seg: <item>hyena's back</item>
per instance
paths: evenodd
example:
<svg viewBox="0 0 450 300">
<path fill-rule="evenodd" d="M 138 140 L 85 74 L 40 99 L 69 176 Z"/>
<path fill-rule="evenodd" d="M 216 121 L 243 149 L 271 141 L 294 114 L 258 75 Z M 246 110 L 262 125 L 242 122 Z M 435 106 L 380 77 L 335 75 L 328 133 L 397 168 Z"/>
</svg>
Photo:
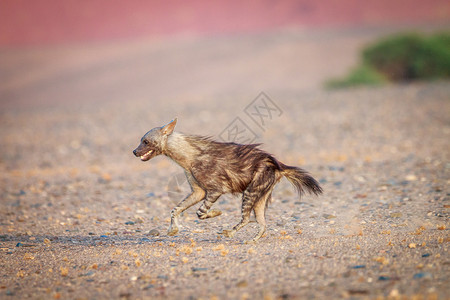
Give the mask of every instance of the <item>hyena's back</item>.
<svg viewBox="0 0 450 300">
<path fill-rule="evenodd" d="M 249 186 L 258 170 L 262 170 L 268 168 L 274 171 L 279 169 L 278 162 L 269 154 L 257 148 L 258 144 L 243 145 L 232 143 L 221 143 L 205 139 L 193 140 L 193 146 L 198 150 L 198 155 L 192 163 L 192 174 L 201 186 L 207 190 L 225 193 L 241 193 Z"/>
<path fill-rule="evenodd" d="M 189 151 L 195 153 L 195 155 L 189 155 L 190 159 L 189 165 L 191 166 L 190 171 L 200 186 L 207 191 L 212 191 L 222 193 L 243 193 L 256 178 L 262 181 L 274 181 L 273 184 L 276 184 L 282 176 L 286 176 L 290 182 L 294 185 L 300 194 L 306 190 L 316 194 L 320 193 L 321 189 L 316 181 L 303 170 L 299 168 L 287 166 L 280 162 L 270 154 L 258 148 L 259 144 L 252 144 L 244 145 L 233 143 L 220 143 L 207 138 L 196 136 L 184 136 L 184 140 L 188 143 Z"/>
</svg>

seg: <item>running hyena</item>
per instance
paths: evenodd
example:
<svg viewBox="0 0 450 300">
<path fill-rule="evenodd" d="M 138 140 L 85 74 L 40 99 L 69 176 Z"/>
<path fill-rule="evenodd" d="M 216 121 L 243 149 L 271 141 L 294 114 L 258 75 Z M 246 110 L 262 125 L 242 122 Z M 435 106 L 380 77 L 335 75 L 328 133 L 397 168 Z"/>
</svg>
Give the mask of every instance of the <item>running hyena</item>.
<svg viewBox="0 0 450 300">
<path fill-rule="evenodd" d="M 249 222 L 251 213 L 253 210 L 260 229 L 252 241 L 257 241 L 264 233 L 266 228 L 265 211 L 271 200 L 272 189 L 284 175 L 296 188 L 300 196 L 306 191 L 318 195 L 322 193 L 322 189 L 316 180 L 301 168 L 285 165 L 270 154 L 258 148 L 259 144 L 240 145 L 242 144 L 216 142 L 209 138 L 193 135 L 187 135 L 173 131 L 178 119 L 175 119 L 165 126 L 152 129 L 143 136 L 139 145 L 133 152 L 135 156 L 140 157 L 142 161 L 147 161 L 156 156 L 162 154 L 170 158 L 183 168 L 193 192 L 179 203 L 171 212 L 171 224 L 167 234 L 171 236 L 177 234 L 179 229 L 178 218 L 181 213 L 193 205 L 204 200 L 197 212 L 198 218 L 203 219 L 219 216 L 221 211 L 209 209 L 222 194 L 233 193 L 242 194 L 242 220 L 230 230 L 222 231 L 226 236 L 231 237 Z"/>
</svg>

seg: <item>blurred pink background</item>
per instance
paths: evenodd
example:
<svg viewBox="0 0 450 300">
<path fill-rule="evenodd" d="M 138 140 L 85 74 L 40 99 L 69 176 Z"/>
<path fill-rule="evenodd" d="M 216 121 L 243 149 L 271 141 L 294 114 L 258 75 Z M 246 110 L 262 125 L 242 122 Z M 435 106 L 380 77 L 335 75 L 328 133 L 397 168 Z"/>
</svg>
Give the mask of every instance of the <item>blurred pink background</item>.
<svg viewBox="0 0 450 300">
<path fill-rule="evenodd" d="M 446 0 L 332 0 L 326 1 L 304 0 L 290 0 L 274 1 L 262 0 L 246 1 L 238 0 L 224 1 L 184 0 L 155 1 L 133 0 L 123 1 L 109 0 L 3 0 L 0 3 L 0 46 L 16 46 L 66 43 L 175 35 L 210 35 L 240 33 L 244 32 L 251 33 L 290 27 L 336 27 L 375 26 L 386 25 L 448 22 L 450 18 L 450 2 Z"/>
</svg>

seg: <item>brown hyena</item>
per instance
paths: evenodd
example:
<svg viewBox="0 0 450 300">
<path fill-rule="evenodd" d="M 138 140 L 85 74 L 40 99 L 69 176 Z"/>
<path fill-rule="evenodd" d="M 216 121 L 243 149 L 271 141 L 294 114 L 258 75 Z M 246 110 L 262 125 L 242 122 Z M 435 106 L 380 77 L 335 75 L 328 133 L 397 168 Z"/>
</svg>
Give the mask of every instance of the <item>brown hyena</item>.
<svg viewBox="0 0 450 300">
<path fill-rule="evenodd" d="M 254 211 L 259 230 L 252 241 L 257 241 L 264 233 L 266 228 L 265 211 L 271 200 L 271 195 L 274 187 L 284 175 L 293 184 L 300 196 L 306 191 L 318 195 L 322 193 L 322 189 L 316 180 L 301 168 L 285 165 L 271 155 L 258 148 L 259 144 L 240 145 L 242 144 L 216 142 L 209 138 L 199 136 L 182 134 L 174 131 L 177 119 L 164 126 L 152 129 L 143 136 L 139 145 L 133 152 L 135 156 L 140 157 L 142 161 L 146 161 L 158 155 L 162 154 L 170 158 L 183 168 L 191 188 L 192 192 L 171 211 L 171 224 L 167 235 L 176 235 L 179 229 L 178 218 L 181 213 L 198 202 L 203 201 L 197 212 L 198 218 L 203 219 L 219 216 L 221 211 L 209 209 L 223 193 L 242 194 L 242 220 L 230 230 L 222 231 L 226 236 L 231 237 L 240 229 L 250 222 L 250 212 Z"/>
</svg>

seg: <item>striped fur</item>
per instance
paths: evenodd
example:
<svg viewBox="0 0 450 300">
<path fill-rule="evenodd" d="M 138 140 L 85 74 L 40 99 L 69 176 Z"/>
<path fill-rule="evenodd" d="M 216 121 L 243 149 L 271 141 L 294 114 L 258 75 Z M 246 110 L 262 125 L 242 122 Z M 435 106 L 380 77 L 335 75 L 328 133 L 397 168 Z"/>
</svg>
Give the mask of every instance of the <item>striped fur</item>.
<svg viewBox="0 0 450 300">
<path fill-rule="evenodd" d="M 303 169 L 286 165 L 280 162 L 270 154 L 258 148 L 259 144 L 242 145 L 234 143 L 223 143 L 215 141 L 210 138 L 192 135 L 186 135 L 173 131 L 177 121 L 176 119 L 166 126 L 155 128 L 150 131 L 141 139 L 141 144 L 132 152 L 144 161 L 148 160 L 157 155 L 163 154 L 173 160 L 184 169 L 189 183 L 193 191 L 171 211 L 171 225 L 168 232 L 170 236 L 178 233 L 178 216 L 186 209 L 203 200 L 202 204 L 197 212 L 199 218 L 204 219 L 221 215 L 220 211 L 211 209 L 212 205 L 221 195 L 229 193 L 236 194 L 242 194 L 242 220 L 230 230 L 222 231 L 226 236 L 231 237 L 240 229 L 249 223 L 251 211 L 254 211 L 256 219 L 259 225 L 259 231 L 252 241 L 258 240 L 264 233 L 266 228 L 265 217 L 265 210 L 271 199 L 271 195 L 274 187 L 284 175 L 293 185 L 301 197 L 306 192 L 318 195 L 322 193 L 322 189 L 316 180 Z"/>
</svg>

